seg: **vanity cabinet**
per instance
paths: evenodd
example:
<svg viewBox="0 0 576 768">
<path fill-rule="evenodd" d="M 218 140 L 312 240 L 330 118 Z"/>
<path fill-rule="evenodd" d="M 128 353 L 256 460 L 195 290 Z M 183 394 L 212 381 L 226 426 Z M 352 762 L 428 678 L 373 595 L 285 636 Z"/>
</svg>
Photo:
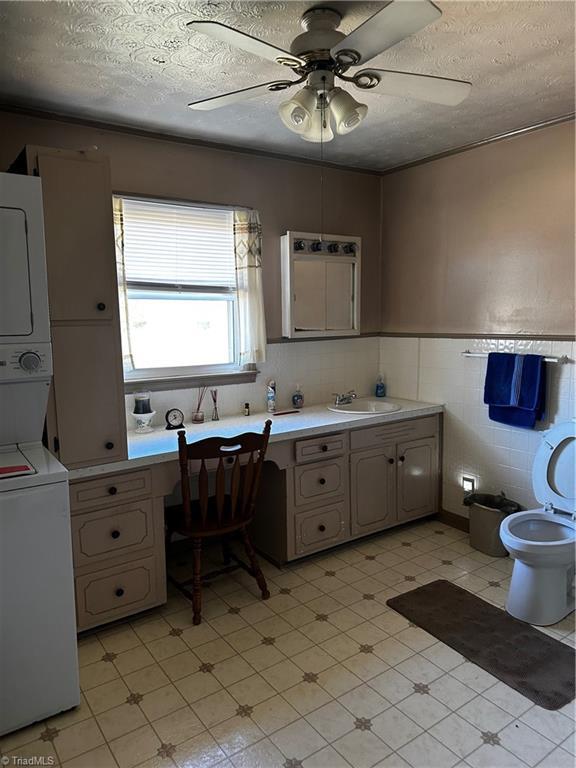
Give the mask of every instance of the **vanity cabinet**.
<svg viewBox="0 0 576 768">
<path fill-rule="evenodd" d="M 400 523 L 427 514 L 431 511 L 435 511 L 438 491 L 437 486 L 439 457 L 438 456 L 438 439 L 434 435 L 423 439 L 398 443 L 397 448 L 397 518 Z"/>
<path fill-rule="evenodd" d="M 435 417 L 417 419 L 397 422 L 355 432 L 351 436 L 351 532 L 353 536 L 370 533 L 438 511 L 439 452 L 438 445 L 439 437 L 437 421 Z M 380 447 L 362 450 L 367 445 Z"/>
<path fill-rule="evenodd" d="M 40 176 L 42 183 L 49 301 L 53 346 L 53 381 L 46 422 L 46 442 L 49 449 L 70 469 L 127 459 L 124 395 L 110 172 L 107 158 L 99 152 L 72 151 L 28 146 L 14 164 L 13 170 Z"/>
<path fill-rule="evenodd" d="M 152 471 L 145 469 L 75 482 L 70 484 L 70 500 L 77 622 L 78 631 L 87 630 L 159 605 L 166 601 L 166 583 L 164 541 L 164 498 L 152 496 Z"/>
<path fill-rule="evenodd" d="M 397 523 L 396 504 L 396 484 L 395 447 L 393 444 L 382 448 L 373 449 L 352 454 L 350 458 L 351 490 L 351 535 L 357 536 L 382 530 Z"/>
<path fill-rule="evenodd" d="M 259 550 L 276 562 L 285 562 L 428 515 L 439 512 L 440 482 L 440 415 L 398 420 L 313 439 L 294 442 L 294 462 L 282 472 L 265 464 L 254 527 L 254 541 Z"/>
</svg>

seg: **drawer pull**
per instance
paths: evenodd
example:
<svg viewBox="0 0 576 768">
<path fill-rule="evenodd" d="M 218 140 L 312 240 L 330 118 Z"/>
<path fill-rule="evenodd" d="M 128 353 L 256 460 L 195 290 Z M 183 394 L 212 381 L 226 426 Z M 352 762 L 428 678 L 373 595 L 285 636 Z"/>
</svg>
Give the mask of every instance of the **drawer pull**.
<svg viewBox="0 0 576 768">
<path fill-rule="evenodd" d="M 115 596 L 120 598 L 121 597 L 124 595 L 124 589 L 122 588 L 117 588 L 115 591 Z"/>
<path fill-rule="evenodd" d="M 110 534 L 113 539 L 117 539 L 121 536 L 120 531 L 115 529 L 116 530 L 111 531 L 111 534 Z"/>
<path fill-rule="evenodd" d="M 112 450 L 114 447 L 114 443 L 110 441 L 109 441 L 105 443 L 105 448 L 108 450 Z"/>
<path fill-rule="evenodd" d="M 396 462 L 395 461 L 394 458 L 389 458 L 388 461 L 389 464 L 392 465 Z"/>
<path fill-rule="evenodd" d="M 104 311 L 106 308 L 106 304 L 103 302 L 98 302 L 96 306 L 97 310 L 100 311 Z"/>
<path fill-rule="evenodd" d="M 321 447 L 321 451 L 323 452 L 327 452 L 328 450 L 328 445 L 324 444 Z"/>
<path fill-rule="evenodd" d="M 112 486 L 108 488 L 108 491 L 109 495 L 116 495 L 117 491 L 117 487 L 113 486 Z"/>
<path fill-rule="evenodd" d="M 325 485 L 326 483 L 326 479 L 322 477 L 318 479 L 318 481 L 320 485 Z"/>
<path fill-rule="evenodd" d="M 405 456 L 400 456 L 398 460 L 400 464 L 401 463 L 404 463 L 405 459 Z"/>
<path fill-rule="evenodd" d="M 320 524 L 318 527 L 318 530 L 321 532 L 325 532 L 326 530 L 326 526 L 324 524 Z"/>
</svg>

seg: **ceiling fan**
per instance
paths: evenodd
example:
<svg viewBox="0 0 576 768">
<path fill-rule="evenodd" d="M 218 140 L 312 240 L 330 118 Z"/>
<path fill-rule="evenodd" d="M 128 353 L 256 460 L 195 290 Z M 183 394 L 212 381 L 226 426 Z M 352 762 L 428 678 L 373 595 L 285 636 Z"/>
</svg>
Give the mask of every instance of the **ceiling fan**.
<svg viewBox="0 0 576 768">
<path fill-rule="evenodd" d="M 210 110 L 226 106 L 268 92 L 283 91 L 303 83 L 307 83 L 292 98 L 280 104 L 279 113 L 284 125 L 307 141 L 326 142 L 334 137 L 332 123 L 339 134 L 346 134 L 355 129 L 365 118 L 368 110 L 367 106 L 358 102 L 346 91 L 335 85 L 336 78 L 363 90 L 379 89 L 382 94 L 412 98 L 449 106 L 456 106 L 468 96 L 472 84 L 460 80 L 382 69 L 364 68 L 351 72 L 351 69 L 365 64 L 379 54 L 440 18 L 443 12 L 429 0 L 392 0 L 347 36 L 337 29 L 342 19 L 340 12 L 328 7 L 313 7 L 302 15 L 301 24 L 305 31 L 293 40 L 289 52 L 221 23 L 209 21 L 192 21 L 187 24 L 191 29 L 289 68 L 299 77 L 292 80 L 276 80 L 218 96 L 190 103 L 189 107 L 196 110 Z"/>
</svg>

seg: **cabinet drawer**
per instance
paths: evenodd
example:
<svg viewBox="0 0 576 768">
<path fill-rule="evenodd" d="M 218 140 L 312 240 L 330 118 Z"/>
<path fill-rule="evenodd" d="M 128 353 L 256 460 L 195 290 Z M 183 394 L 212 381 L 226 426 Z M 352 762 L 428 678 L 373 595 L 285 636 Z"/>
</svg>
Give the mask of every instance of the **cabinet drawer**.
<svg viewBox="0 0 576 768">
<path fill-rule="evenodd" d="M 152 547 L 154 543 L 154 529 L 152 513 L 152 501 L 147 499 L 128 504 L 75 515 L 72 519 L 72 533 L 74 560 L 75 567 L 79 567 L 120 555 Z"/>
<path fill-rule="evenodd" d="M 70 505 L 73 512 L 95 507 L 115 506 L 122 502 L 151 495 L 151 470 L 145 470 L 141 471 L 121 474 L 74 483 L 70 487 Z"/>
<path fill-rule="evenodd" d="M 438 432 L 438 422 L 436 416 L 408 419 L 374 427 L 356 430 L 351 432 L 351 450 L 375 447 L 395 441 L 433 436 Z"/>
<path fill-rule="evenodd" d="M 114 567 L 93 572 L 76 578 L 75 582 L 76 590 L 77 623 L 80 630 L 114 620 L 158 604 L 162 599 L 158 575 L 159 559 L 154 554 L 150 556 Z"/>
<path fill-rule="evenodd" d="M 348 528 L 348 521 L 347 506 L 344 501 L 333 505 L 295 514 L 293 519 L 294 523 L 294 546 L 295 554 L 299 555 L 322 549 L 347 539 L 349 535 Z"/>
<path fill-rule="evenodd" d="M 296 506 L 300 506 L 312 503 L 316 500 L 343 495 L 346 489 L 346 461 L 343 457 L 332 461 L 321 462 L 305 466 L 295 467 L 294 472 L 294 502 Z"/>
<path fill-rule="evenodd" d="M 307 462 L 340 455 L 344 453 L 347 449 L 347 433 L 341 433 L 334 435 L 295 442 L 295 459 L 297 463 Z"/>
</svg>

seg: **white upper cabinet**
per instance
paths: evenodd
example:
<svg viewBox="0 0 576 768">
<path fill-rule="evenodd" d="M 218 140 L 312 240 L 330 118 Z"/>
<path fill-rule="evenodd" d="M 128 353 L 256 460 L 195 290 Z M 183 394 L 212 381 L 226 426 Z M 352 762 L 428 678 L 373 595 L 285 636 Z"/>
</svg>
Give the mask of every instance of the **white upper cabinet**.
<svg viewBox="0 0 576 768">
<path fill-rule="evenodd" d="M 303 338 L 358 335 L 360 331 L 360 282 L 361 238 L 341 235 L 320 235 L 315 233 L 287 232 L 282 238 L 283 336 L 290 338 Z"/>
</svg>

